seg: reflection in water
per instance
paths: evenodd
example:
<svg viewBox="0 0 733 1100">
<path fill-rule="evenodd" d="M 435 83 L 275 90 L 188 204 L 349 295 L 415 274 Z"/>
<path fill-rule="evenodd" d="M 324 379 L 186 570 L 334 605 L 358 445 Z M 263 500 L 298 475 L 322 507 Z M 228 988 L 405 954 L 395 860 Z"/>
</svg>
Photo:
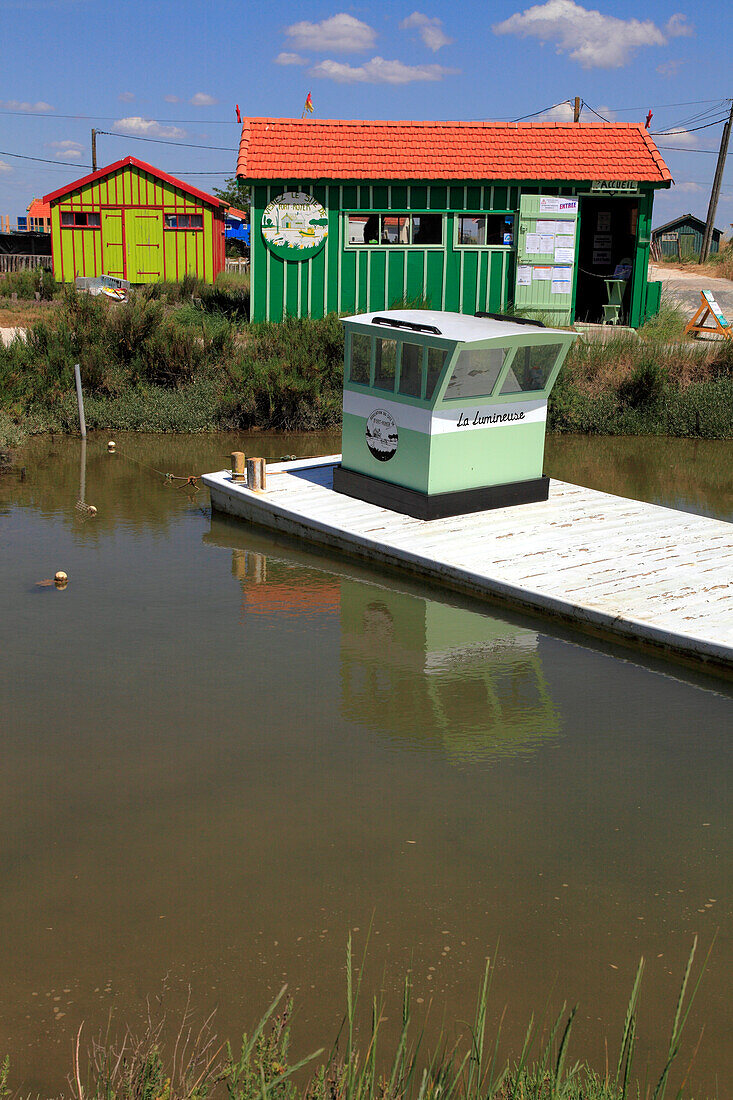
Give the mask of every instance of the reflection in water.
<svg viewBox="0 0 733 1100">
<path fill-rule="evenodd" d="M 441 593 L 207 514 L 205 495 L 189 497 L 141 465 L 183 474 L 222 466 L 230 449 L 273 455 L 333 451 L 323 440 L 117 437 L 122 454 L 107 456 L 105 438 L 89 437 L 85 468 L 78 440 L 34 439 L 22 456 L 28 478 L 0 478 L 0 698 L 3 704 L 0 804 L 0 1060 L 7 1050 L 21 1095 L 56 1094 L 64 1088 L 72 1043 L 83 1020 L 85 1036 L 138 1019 L 170 973 L 172 1016 L 184 1003 L 189 982 L 200 1013 L 217 1007 L 220 1038 L 251 1027 L 285 981 L 299 1008 L 293 1047 L 304 1055 L 338 1030 L 344 993 L 343 952 L 349 929 L 360 949 L 372 924 L 364 990 L 385 990 L 389 1005 L 399 1003 L 401 975 L 412 967 L 415 1006 L 435 1004 L 427 1023 L 466 1018 L 486 955 L 501 940 L 490 1027 L 507 1004 L 502 1053 L 520 1051 L 529 1014 L 547 1001 L 579 1000 L 572 1050 L 604 1064 L 603 1038 L 620 1028 L 639 955 L 647 957 L 638 1065 L 663 1059 L 679 981 L 694 933 L 705 948 L 728 919 L 724 901 L 731 871 L 725 829 L 729 799 L 730 695 L 722 684 L 657 665 L 532 620 Z M 726 1020 L 730 939 L 720 935 L 689 1022 L 693 1043 L 706 1027 L 689 1086 L 704 1096 L 732 1074 Z M 70 576 L 65 592 L 33 583 L 61 568 Z M 85 521 L 75 507 L 81 496 L 99 512 Z"/>
<path fill-rule="evenodd" d="M 440 746 L 457 760 L 528 751 L 542 739 L 559 733 L 559 722 L 543 672 L 536 631 L 460 607 L 401 591 L 395 586 L 373 584 L 338 573 L 305 568 L 254 550 L 233 548 L 232 573 L 242 585 L 242 623 L 251 615 L 309 616 L 340 613 L 340 663 L 341 707 L 343 718 L 415 746 Z"/>
<path fill-rule="evenodd" d="M 558 733 L 559 723 L 543 673 L 536 632 L 440 602 L 343 578 L 341 582 L 341 685 L 343 714 L 379 731 L 414 743 L 439 742 L 453 756 L 460 759 L 524 751 L 544 737 Z"/>
</svg>

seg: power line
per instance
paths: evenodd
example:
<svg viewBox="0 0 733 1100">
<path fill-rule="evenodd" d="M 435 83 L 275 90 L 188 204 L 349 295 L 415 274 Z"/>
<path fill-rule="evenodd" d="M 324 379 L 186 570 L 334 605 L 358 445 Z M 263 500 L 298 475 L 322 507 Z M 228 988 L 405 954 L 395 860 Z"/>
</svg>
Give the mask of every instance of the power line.
<svg viewBox="0 0 733 1100">
<path fill-rule="evenodd" d="M 696 132 L 719 124 L 726 121 L 726 116 L 712 122 L 702 125 L 685 129 L 678 127 L 673 128 L 663 131 L 658 131 L 652 132 L 651 136 L 655 137 L 660 136 L 672 136 L 678 134 L 683 134 Z"/>
<path fill-rule="evenodd" d="M 58 160 L 53 160 L 45 158 L 41 158 L 18 154 L 7 151 L 0 150 L 0 155 L 30 161 L 53 165 L 60 169 L 64 167 L 63 163 Z M 207 171 L 169 170 L 172 174 L 177 173 L 181 175 L 192 176 L 226 176 L 231 173 L 231 167 L 220 171 Z M 69 170 L 81 168 L 86 169 L 91 169 L 92 165 L 75 162 L 67 165 Z"/>
<path fill-rule="evenodd" d="M 543 114 L 558 107 L 570 104 L 570 100 L 565 100 L 540 110 L 511 120 L 512 122 L 517 122 Z"/>
<path fill-rule="evenodd" d="M 78 114 L 60 114 L 53 111 L 22 111 L 0 108 L 0 114 L 24 117 L 40 117 L 52 119 L 118 121 L 120 115 L 112 116 L 93 116 Z M 195 125 L 229 125 L 240 126 L 235 120 L 215 120 L 200 118 L 196 119 L 156 119 L 163 124 L 169 124 L 174 123 Z"/>
<path fill-rule="evenodd" d="M 610 124 L 610 120 L 601 115 L 594 109 L 585 101 L 583 99 L 582 106 L 586 108 L 603 121 Z"/>
<path fill-rule="evenodd" d="M 98 129 L 95 133 L 122 138 L 126 140 L 135 140 L 182 147 L 223 151 L 235 153 L 238 151 L 235 147 L 225 147 L 205 145 L 181 142 L 169 139 L 164 139 L 134 135 L 124 133 L 103 131 Z"/>
<path fill-rule="evenodd" d="M 691 147 L 692 148 L 686 148 L 682 146 L 665 147 L 660 145 L 656 147 L 668 151 L 681 151 L 687 153 L 704 153 L 708 154 L 713 153 L 717 155 L 719 151 L 718 149 L 703 149 Z M 732 151 L 726 155 L 731 155 Z"/>
<path fill-rule="evenodd" d="M 722 101 L 710 100 L 703 100 L 699 101 L 689 101 L 680 103 L 658 104 L 651 104 L 658 110 L 674 107 L 700 105 L 710 103 L 716 103 Z M 619 108 L 607 108 L 614 113 L 622 113 L 640 110 L 647 110 L 649 105 L 648 104 L 631 107 Z"/>
</svg>

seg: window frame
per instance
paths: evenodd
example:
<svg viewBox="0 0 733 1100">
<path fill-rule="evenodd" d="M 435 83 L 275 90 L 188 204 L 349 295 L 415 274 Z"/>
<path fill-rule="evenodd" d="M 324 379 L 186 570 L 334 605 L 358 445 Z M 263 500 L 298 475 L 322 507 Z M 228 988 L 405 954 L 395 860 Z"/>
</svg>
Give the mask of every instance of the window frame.
<svg viewBox="0 0 733 1100">
<path fill-rule="evenodd" d="M 518 218 L 517 211 L 507 209 L 505 210 L 468 210 L 454 211 L 453 247 L 458 250 L 512 252 L 516 246 L 516 235 L 515 230 Z M 515 238 L 511 244 L 483 244 L 461 243 L 459 239 L 459 222 L 461 218 L 495 217 L 493 216 L 504 217 L 513 216 L 513 234 Z"/>
<path fill-rule="evenodd" d="M 170 212 L 163 211 L 163 227 L 165 232 L 203 232 L 204 228 L 203 216 L 203 212 Z M 187 218 L 197 217 L 201 218 L 201 225 L 197 226 L 179 226 L 181 225 L 171 226 L 167 224 L 167 218 L 175 218 L 179 219 L 184 217 Z"/>
<path fill-rule="evenodd" d="M 385 252 L 398 250 L 431 251 L 445 251 L 447 242 L 446 223 L 446 211 L 428 210 L 382 209 L 349 209 L 343 212 L 343 245 L 344 249 L 357 252 L 372 250 Z M 389 216 L 398 218 L 405 217 L 409 219 L 410 227 L 410 243 L 400 243 L 374 242 L 369 244 L 352 242 L 348 241 L 349 219 L 356 216 L 376 216 L 380 217 Z M 440 244 L 431 244 L 413 243 L 412 239 L 413 231 L 412 217 L 431 216 L 440 218 L 442 239 Z"/>
<path fill-rule="evenodd" d="M 101 231 L 101 211 L 82 211 L 73 209 L 71 210 L 61 210 L 59 222 L 61 230 L 84 230 Z M 88 219 L 91 216 L 95 216 L 99 219 L 99 223 L 95 225 L 86 224 L 64 224 L 63 219 L 65 215 L 70 215 L 75 218 L 82 215 Z"/>
</svg>

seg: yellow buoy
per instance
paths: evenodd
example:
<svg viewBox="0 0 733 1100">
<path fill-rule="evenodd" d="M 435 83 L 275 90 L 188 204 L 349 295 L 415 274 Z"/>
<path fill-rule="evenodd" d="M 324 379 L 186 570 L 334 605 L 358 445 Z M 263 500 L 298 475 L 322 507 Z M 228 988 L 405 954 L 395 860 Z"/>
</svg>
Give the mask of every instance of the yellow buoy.
<svg viewBox="0 0 733 1100">
<path fill-rule="evenodd" d="M 68 578 L 67 574 L 63 571 L 57 571 L 54 578 L 54 583 L 58 589 L 62 589 L 66 587 L 68 582 Z"/>
<path fill-rule="evenodd" d="M 114 440 L 109 440 L 107 446 L 110 453 L 114 452 L 116 448 L 116 444 Z"/>
</svg>

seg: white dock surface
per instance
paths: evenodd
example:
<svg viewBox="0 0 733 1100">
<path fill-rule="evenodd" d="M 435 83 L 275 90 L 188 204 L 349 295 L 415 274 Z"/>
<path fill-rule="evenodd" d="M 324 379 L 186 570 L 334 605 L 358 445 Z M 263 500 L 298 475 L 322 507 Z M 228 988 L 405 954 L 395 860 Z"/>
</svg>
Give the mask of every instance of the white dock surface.
<svg viewBox="0 0 733 1100">
<path fill-rule="evenodd" d="M 203 476 L 213 507 L 261 525 L 369 561 L 387 563 L 452 588 L 482 596 L 498 597 L 520 608 L 560 617 L 564 621 L 628 642 L 644 643 L 661 653 L 694 660 L 715 670 L 733 671 L 733 524 L 611 495 L 553 480 L 548 501 L 424 522 L 333 492 L 332 471 L 340 456 L 267 465 L 267 491 L 257 494 L 232 481 L 228 471 Z"/>
</svg>

